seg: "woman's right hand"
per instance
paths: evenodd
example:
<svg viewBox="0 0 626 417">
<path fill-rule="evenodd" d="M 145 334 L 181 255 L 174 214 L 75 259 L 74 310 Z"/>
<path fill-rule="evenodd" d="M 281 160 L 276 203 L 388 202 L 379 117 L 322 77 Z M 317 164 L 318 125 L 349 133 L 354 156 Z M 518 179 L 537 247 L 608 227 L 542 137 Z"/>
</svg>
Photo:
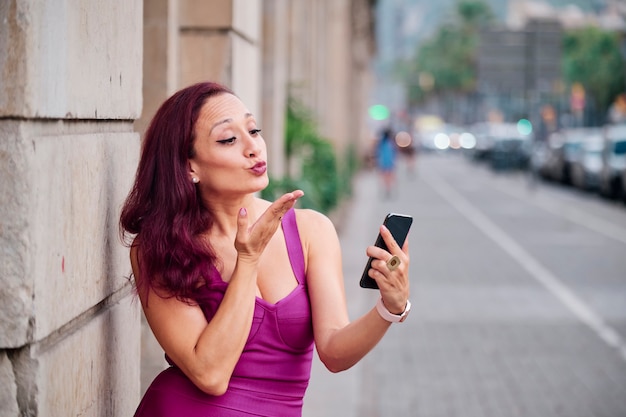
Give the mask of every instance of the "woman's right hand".
<svg viewBox="0 0 626 417">
<path fill-rule="evenodd" d="M 241 208 L 238 215 L 238 228 L 235 243 L 235 248 L 238 253 L 239 260 L 253 262 L 257 261 L 268 243 L 276 231 L 284 214 L 294 206 L 299 198 L 303 196 L 304 192 L 300 190 L 296 190 L 292 192 L 284 194 L 271 204 L 265 212 L 259 217 L 255 223 L 250 226 L 246 208 Z"/>
</svg>

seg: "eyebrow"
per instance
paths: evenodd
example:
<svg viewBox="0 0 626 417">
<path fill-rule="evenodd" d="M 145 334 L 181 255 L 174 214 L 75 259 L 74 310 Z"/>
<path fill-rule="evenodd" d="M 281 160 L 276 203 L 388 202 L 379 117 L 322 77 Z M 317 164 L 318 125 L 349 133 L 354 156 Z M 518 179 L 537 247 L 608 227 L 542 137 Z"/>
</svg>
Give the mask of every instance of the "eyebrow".
<svg viewBox="0 0 626 417">
<path fill-rule="evenodd" d="M 213 124 L 209 131 L 209 135 L 212 133 L 213 129 L 222 124 L 229 123 L 233 121 L 233 119 L 232 118 L 229 118 L 222 120 Z M 253 117 L 253 114 L 251 113 L 245 113 L 243 117 L 247 119 Z"/>
</svg>

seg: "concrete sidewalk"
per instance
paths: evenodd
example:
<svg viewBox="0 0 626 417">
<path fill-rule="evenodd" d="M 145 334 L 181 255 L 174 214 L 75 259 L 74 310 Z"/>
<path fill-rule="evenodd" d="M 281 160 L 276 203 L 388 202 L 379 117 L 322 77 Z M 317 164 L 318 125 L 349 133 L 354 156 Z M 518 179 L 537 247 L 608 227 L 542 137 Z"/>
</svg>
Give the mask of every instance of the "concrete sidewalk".
<svg viewBox="0 0 626 417">
<path fill-rule="evenodd" d="M 415 217 L 410 236 L 412 296 L 413 310 L 407 322 L 393 326 L 378 346 L 351 370 L 331 375 L 316 359 L 304 410 L 304 417 L 371 417 L 394 416 L 433 417 L 626 417 L 626 362 L 619 351 L 601 338 L 548 288 L 532 276 L 539 264 L 584 305 L 614 324 L 613 330 L 626 329 L 624 244 L 559 215 L 560 211 L 579 206 L 589 223 L 595 217 L 608 219 L 615 229 L 626 225 L 626 210 L 553 184 L 540 184 L 530 191 L 526 177 L 520 172 L 496 173 L 459 155 L 430 155 L 420 156 L 417 175 L 411 177 L 400 165 L 398 191 L 392 200 L 380 199 L 378 177 L 372 172 L 364 172 L 357 178 L 354 196 L 341 228 L 346 294 L 352 320 L 357 318 L 374 306 L 378 292 L 359 288 L 358 281 L 365 262 L 364 248 L 373 242 L 378 226 L 387 212 L 409 213 Z M 544 207 L 558 207 L 547 212 Z"/>
</svg>

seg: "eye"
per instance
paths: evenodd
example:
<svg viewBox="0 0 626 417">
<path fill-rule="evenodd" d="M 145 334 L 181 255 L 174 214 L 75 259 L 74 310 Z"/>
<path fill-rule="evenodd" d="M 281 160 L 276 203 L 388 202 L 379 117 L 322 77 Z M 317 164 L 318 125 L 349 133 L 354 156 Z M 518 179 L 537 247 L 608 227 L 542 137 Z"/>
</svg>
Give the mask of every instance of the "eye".
<svg viewBox="0 0 626 417">
<path fill-rule="evenodd" d="M 254 136 L 258 135 L 261 131 L 261 129 L 253 129 L 249 131 L 250 135 Z"/>
<path fill-rule="evenodd" d="M 233 144 L 235 142 L 236 138 L 237 137 L 231 137 L 231 138 L 219 140 L 217 140 L 218 143 L 223 144 Z"/>
</svg>

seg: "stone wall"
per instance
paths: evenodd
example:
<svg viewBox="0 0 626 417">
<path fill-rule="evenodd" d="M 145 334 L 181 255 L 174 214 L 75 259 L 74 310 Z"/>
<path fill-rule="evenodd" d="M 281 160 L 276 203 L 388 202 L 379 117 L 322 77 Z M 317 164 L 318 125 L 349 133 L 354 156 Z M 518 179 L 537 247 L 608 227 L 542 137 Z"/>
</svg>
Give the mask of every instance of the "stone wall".
<svg viewBox="0 0 626 417">
<path fill-rule="evenodd" d="M 132 296 L 127 249 L 119 241 L 117 224 L 120 206 L 131 185 L 138 158 L 139 137 L 133 130 L 133 122 L 141 112 L 142 2 L 122 0 L 79 0 L 49 1 L 7 0 L 0 2 L 0 385 L 0 416 L 131 416 L 139 398 L 140 311 Z"/>
</svg>

